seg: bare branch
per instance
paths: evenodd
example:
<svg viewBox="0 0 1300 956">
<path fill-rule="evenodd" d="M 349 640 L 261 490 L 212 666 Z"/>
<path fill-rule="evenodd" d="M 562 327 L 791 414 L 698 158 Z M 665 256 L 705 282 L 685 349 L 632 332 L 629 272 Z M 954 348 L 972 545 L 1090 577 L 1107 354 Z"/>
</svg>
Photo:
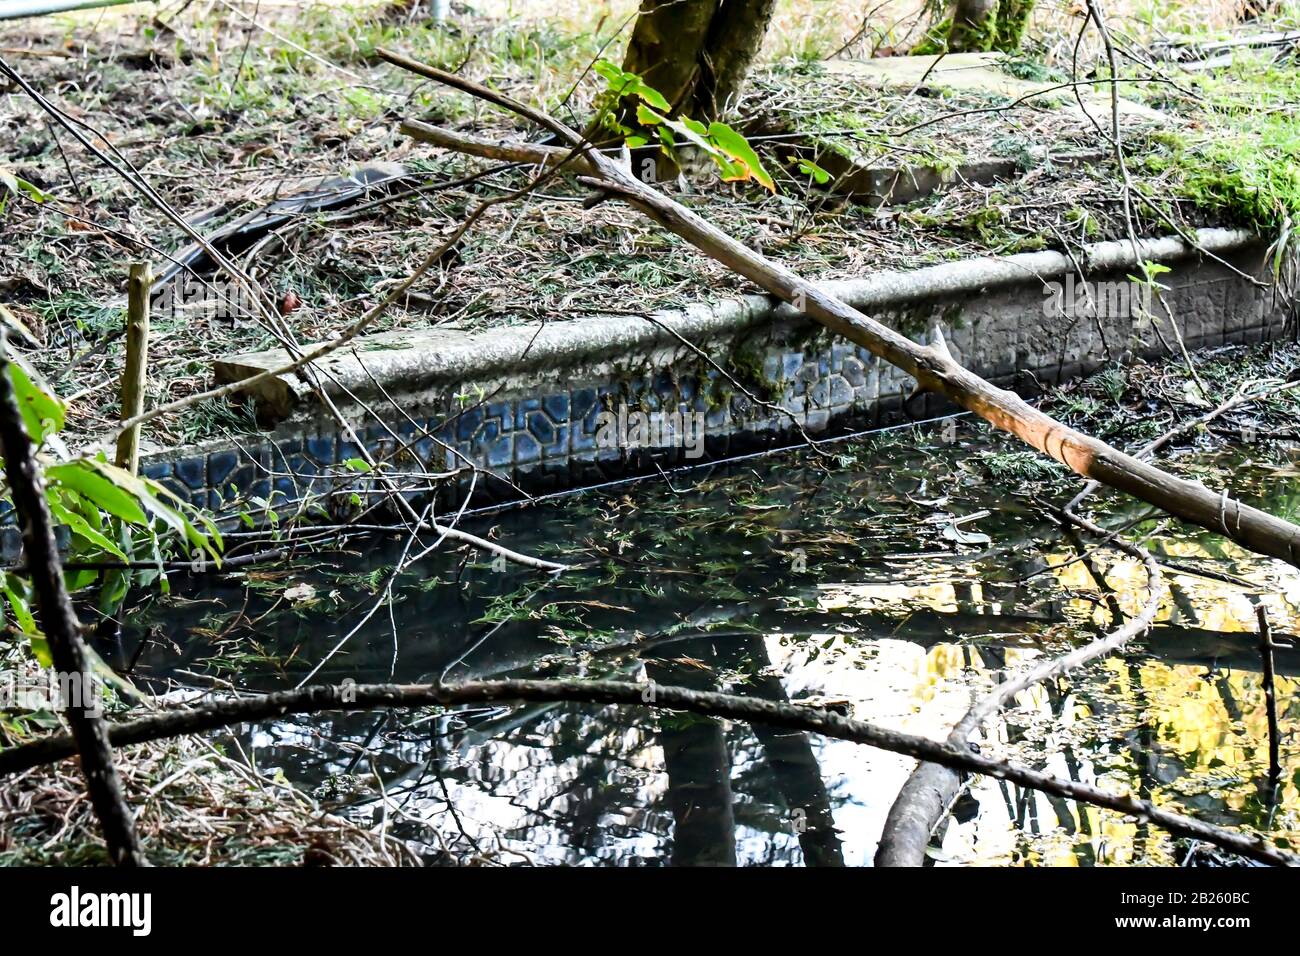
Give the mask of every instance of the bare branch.
<svg viewBox="0 0 1300 956">
<path fill-rule="evenodd" d="M 1105 808 L 1155 824 L 1179 835 L 1203 840 L 1268 865 L 1300 866 L 1300 855 L 1272 846 L 1260 837 L 1228 830 L 1178 814 L 1126 795 L 1120 795 L 936 741 L 841 716 L 833 712 L 768 700 L 647 683 L 573 680 L 509 680 L 439 684 L 321 685 L 223 701 L 161 713 L 110 726 L 110 740 L 120 747 L 186 734 L 209 732 L 244 723 L 322 711 L 342 711 L 515 702 L 573 702 L 650 707 L 732 719 L 842 739 L 984 775 Z M 70 757 L 76 750 L 70 737 L 59 734 L 0 752 L 0 774 L 7 774 Z"/>
</svg>

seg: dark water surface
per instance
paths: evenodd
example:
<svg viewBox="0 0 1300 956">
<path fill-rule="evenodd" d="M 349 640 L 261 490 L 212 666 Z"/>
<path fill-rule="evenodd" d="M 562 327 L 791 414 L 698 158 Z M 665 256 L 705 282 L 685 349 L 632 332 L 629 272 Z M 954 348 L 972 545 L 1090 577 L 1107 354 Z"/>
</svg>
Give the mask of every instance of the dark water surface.
<svg viewBox="0 0 1300 956">
<path fill-rule="evenodd" d="M 408 542 L 393 537 L 276 567 L 186 585 L 132 613 L 116 657 L 144 684 L 276 688 L 312 681 L 414 681 L 514 676 L 606 676 L 783 699 L 834 702 L 859 719 L 940 737 L 995 680 L 1107 630 L 1142 604 L 1146 576 L 1135 560 L 1105 549 L 1077 562 L 1079 542 L 1055 527 L 1036 498 L 1009 494 L 1003 469 L 1025 466 L 1015 455 L 988 462 L 981 433 L 963 424 L 957 441 L 920 447 L 913 429 L 834 449 L 837 461 L 793 452 L 570 498 L 465 524 L 521 551 L 589 565 L 556 580 L 444 547 L 398 577 L 390 606 L 378 590 Z M 869 865 L 886 813 L 913 762 L 850 743 L 683 715 L 587 705 L 523 705 L 438 714 L 339 714 L 270 722 L 234 738 L 255 764 L 316 792 L 323 802 L 420 844 L 432 860 L 480 855 L 501 863 Z M 1143 505 L 1101 498 L 1099 518 L 1113 528 L 1132 523 L 1154 552 L 1191 568 L 1248 578 L 1251 588 L 1172 571 L 1156 628 L 1127 652 L 1028 693 L 985 729 L 981 748 L 1059 774 L 1140 796 L 1218 824 L 1256 828 L 1283 845 L 1300 848 L 1300 760 L 1292 740 L 1300 720 L 1296 691 L 1300 651 L 1278 653 L 1284 772 L 1276 798 L 1267 785 L 1267 741 L 1254 606 L 1263 600 L 1278 631 L 1300 632 L 1300 574 L 1199 531 L 1147 518 Z M 935 864 L 1182 864 L 1192 846 L 1117 815 L 980 778 L 959 801 L 932 854 Z M 1294 520 L 1300 516 L 1300 477 L 1284 453 L 1254 461 L 1244 454 L 1180 458 L 1177 466 Z M 1078 483 L 1062 481 L 1050 501 L 1068 501 Z"/>
</svg>

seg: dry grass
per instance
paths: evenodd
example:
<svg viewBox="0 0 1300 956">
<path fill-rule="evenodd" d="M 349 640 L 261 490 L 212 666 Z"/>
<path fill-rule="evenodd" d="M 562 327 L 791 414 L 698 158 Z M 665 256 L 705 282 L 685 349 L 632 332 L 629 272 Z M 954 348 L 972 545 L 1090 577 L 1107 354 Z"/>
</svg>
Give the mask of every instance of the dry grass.
<svg viewBox="0 0 1300 956">
<path fill-rule="evenodd" d="M 368 828 L 325 811 L 305 793 L 254 771 L 245 761 L 233 759 L 207 738 L 184 737 L 119 750 L 117 763 L 145 854 L 154 865 L 296 865 L 390 866 L 420 863 L 405 844 L 388 836 L 383 826 Z M 103 865 L 108 858 L 75 760 L 6 776 L 0 789 L 0 865 Z M 12 710 L 0 711 L 0 741 L 8 746 L 58 723 L 53 713 Z M 35 664 L 12 653 L 0 662 L 0 686 L 43 686 Z"/>
</svg>

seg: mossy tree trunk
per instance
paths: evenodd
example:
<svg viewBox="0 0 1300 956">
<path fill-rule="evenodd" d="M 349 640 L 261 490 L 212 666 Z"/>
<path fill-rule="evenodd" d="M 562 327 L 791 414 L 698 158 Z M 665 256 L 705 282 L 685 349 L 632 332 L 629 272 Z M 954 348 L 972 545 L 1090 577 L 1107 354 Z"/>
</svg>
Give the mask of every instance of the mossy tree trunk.
<svg viewBox="0 0 1300 956">
<path fill-rule="evenodd" d="M 982 51 L 992 49 L 996 34 L 999 0 L 958 0 L 953 16 L 948 36 L 948 49 L 952 52 Z"/>
<path fill-rule="evenodd" d="M 641 76 L 646 82 L 664 95 L 678 112 L 707 122 L 725 115 L 737 102 L 773 14 L 776 0 L 643 0 L 625 58 L 624 68 Z"/>
<path fill-rule="evenodd" d="M 994 48 L 1006 52 L 1015 52 L 1020 48 L 1030 16 L 1034 8 L 1034 0 L 1001 0 L 997 17 L 997 35 Z"/>
<path fill-rule="evenodd" d="M 1028 20 L 1034 5 L 1034 0 L 958 0 L 953 16 L 948 36 L 948 49 L 953 52 L 997 50 L 1013 52 L 1020 47 Z"/>
</svg>

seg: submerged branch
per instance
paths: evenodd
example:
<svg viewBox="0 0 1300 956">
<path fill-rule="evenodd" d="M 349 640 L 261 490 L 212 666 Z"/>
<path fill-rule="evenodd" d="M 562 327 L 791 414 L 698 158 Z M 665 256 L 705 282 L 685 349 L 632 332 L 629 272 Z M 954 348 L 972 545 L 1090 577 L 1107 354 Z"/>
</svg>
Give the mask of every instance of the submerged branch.
<svg viewBox="0 0 1300 956">
<path fill-rule="evenodd" d="M 1020 692 L 1115 652 L 1151 626 L 1167 589 L 1159 566 L 1148 550 L 1122 542 L 1114 542 L 1114 546 L 1142 561 L 1148 577 L 1148 595 L 1140 613 L 1121 627 L 1089 644 L 1052 659 L 1046 660 L 1014 679 L 1006 681 L 974 704 L 952 730 L 947 739 L 949 747 L 968 748 L 970 737 L 984 721 L 996 713 Z M 889 867 L 924 865 L 926 845 L 958 792 L 961 779 L 952 767 L 928 761 L 918 765 L 900 790 L 887 817 L 875 858 L 875 865 Z M 1104 534 L 1103 530 L 1067 513 L 1066 518 L 1092 532 Z"/>
</svg>

